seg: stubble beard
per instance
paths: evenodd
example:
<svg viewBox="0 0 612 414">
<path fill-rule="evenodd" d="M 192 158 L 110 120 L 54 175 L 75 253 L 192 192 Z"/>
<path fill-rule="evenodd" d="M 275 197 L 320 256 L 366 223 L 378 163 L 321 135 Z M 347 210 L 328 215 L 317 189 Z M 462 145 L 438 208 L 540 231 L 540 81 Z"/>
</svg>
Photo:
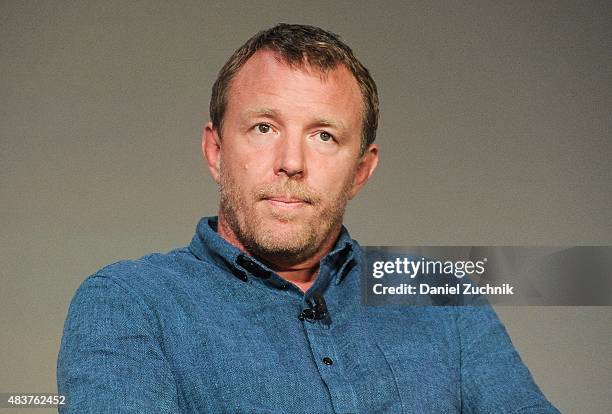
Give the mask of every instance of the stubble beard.
<svg viewBox="0 0 612 414">
<path fill-rule="evenodd" d="M 269 185 L 263 185 L 247 193 L 236 181 L 232 175 L 221 164 L 220 173 L 220 211 L 231 231 L 249 254 L 267 261 L 289 265 L 299 263 L 317 254 L 326 241 L 340 230 L 352 183 L 352 178 L 343 184 L 341 191 L 328 199 L 308 188 L 302 183 L 291 178 Z M 255 206 L 267 197 L 282 194 L 305 200 L 309 205 L 304 209 L 315 209 L 314 214 L 304 215 L 311 212 L 283 212 L 271 210 L 262 214 L 269 214 L 274 220 L 262 217 L 261 206 Z M 279 231 L 280 227 L 286 225 L 292 226 L 286 231 Z M 280 223 L 273 223 L 276 219 Z"/>
</svg>

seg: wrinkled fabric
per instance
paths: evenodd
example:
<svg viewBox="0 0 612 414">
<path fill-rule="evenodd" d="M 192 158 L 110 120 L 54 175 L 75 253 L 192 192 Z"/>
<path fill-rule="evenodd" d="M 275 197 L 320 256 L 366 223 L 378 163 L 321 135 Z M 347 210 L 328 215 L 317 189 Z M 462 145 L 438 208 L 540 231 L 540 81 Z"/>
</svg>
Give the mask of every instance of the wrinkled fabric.
<svg viewBox="0 0 612 414">
<path fill-rule="evenodd" d="M 58 360 L 58 392 L 67 396 L 68 405 L 59 410 L 64 413 L 412 413 L 559 413 L 541 393 L 510 341 L 504 328 L 491 307 L 364 307 L 360 301 L 360 275 L 363 256 L 359 246 L 344 228 L 333 250 L 321 261 L 319 274 L 306 295 L 258 261 L 229 244 L 216 233 L 217 218 L 202 218 L 190 245 L 164 254 L 153 254 L 112 264 L 86 279 L 78 289 L 70 305 Z M 300 320 L 299 314 L 311 305 L 314 293 L 322 294 L 329 316 L 317 321 Z"/>
</svg>

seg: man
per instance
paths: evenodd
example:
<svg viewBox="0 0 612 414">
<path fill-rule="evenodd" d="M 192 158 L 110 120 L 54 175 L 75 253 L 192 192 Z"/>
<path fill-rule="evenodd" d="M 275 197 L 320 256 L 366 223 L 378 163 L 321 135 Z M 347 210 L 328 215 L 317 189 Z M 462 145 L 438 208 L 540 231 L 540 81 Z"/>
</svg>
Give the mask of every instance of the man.
<svg viewBox="0 0 612 414">
<path fill-rule="evenodd" d="M 227 61 L 214 85 L 210 108 L 211 121 L 205 127 L 202 148 L 207 165 L 220 190 L 219 216 L 201 220 L 189 247 L 110 265 L 84 281 L 71 303 L 58 362 L 59 392 L 68 396 L 67 412 L 345 413 L 558 412 L 545 400 L 513 348 L 501 323 L 489 307 L 459 307 L 367 308 L 360 303 L 359 283 L 363 252 L 341 224 L 345 206 L 372 176 L 378 161 L 378 148 L 374 142 L 378 116 L 378 99 L 374 80 L 348 47 L 335 35 L 315 27 L 282 24 L 253 36 Z"/>
</svg>

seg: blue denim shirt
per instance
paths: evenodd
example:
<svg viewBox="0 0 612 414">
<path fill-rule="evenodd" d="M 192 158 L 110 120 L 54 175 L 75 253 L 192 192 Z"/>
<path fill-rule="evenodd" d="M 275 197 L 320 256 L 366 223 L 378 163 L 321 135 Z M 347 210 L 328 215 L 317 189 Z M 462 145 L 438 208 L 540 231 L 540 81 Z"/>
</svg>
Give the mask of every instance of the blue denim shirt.
<svg viewBox="0 0 612 414">
<path fill-rule="evenodd" d="M 188 247 L 107 266 L 84 281 L 71 301 L 58 360 L 58 392 L 68 397 L 68 405 L 60 412 L 157 413 L 198 412 L 207 413 L 557 413 L 541 393 L 511 343 L 504 328 L 490 307 L 442 307 L 368 308 L 360 303 L 360 267 L 362 252 L 344 228 L 333 250 L 321 261 L 319 275 L 306 294 L 221 238 L 216 232 L 216 217 L 200 220 L 196 234 Z M 328 309 L 328 317 L 314 322 L 297 318 L 315 292 L 322 293 Z"/>
</svg>

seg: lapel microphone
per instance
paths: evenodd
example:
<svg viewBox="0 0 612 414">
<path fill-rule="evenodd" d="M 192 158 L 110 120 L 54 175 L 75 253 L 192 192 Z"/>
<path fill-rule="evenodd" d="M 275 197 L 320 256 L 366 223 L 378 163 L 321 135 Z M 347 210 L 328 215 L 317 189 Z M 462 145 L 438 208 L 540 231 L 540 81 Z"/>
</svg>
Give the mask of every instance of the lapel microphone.
<svg viewBox="0 0 612 414">
<path fill-rule="evenodd" d="M 328 313 L 327 307 L 323 297 L 320 293 L 315 293 L 313 296 L 314 301 L 314 305 L 308 300 L 309 307 L 303 310 L 297 318 L 301 321 L 305 320 L 312 323 L 319 320 L 323 319 L 327 317 Z"/>
</svg>

